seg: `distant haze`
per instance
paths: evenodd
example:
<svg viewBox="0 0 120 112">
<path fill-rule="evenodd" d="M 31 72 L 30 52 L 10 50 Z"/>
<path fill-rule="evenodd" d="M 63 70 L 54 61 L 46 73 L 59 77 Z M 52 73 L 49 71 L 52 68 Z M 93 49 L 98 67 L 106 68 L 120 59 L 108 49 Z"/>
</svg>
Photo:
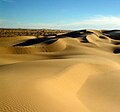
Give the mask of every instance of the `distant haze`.
<svg viewBox="0 0 120 112">
<path fill-rule="evenodd" d="M 57 29 L 83 29 L 87 28 L 92 29 L 120 29 L 120 12 L 119 14 L 120 8 L 120 0 L 0 0 L 0 27 L 3 28 L 38 28 Z"/>
</svg>

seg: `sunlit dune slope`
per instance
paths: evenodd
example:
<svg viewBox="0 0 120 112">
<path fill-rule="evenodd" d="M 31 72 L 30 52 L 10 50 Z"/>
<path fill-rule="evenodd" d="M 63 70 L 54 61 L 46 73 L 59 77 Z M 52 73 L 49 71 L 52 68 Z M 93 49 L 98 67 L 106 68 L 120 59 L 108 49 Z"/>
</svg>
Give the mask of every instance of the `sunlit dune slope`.
<svg viewBox="0 0 120 112">
<path fill-rule="evenodd" d="M 12 37 L 0 38 L 0 112 L 108 112 L 120 112 L 120 30 L 80 30 L 78 31 L 74 31 L 67 33 L 50 36 L 49 35 L 42 37 L 38 38 L 33 36 L 26 36 Z"/>
</svg>

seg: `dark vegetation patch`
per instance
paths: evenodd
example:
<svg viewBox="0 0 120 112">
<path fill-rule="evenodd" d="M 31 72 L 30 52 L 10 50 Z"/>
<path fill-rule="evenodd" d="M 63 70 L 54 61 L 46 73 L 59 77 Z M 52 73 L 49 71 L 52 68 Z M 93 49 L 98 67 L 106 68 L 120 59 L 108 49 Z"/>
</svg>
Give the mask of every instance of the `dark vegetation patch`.
<svg viewBox="0 0 120 112">
<path fill-rule="evenodd" d="M 47 35 L 51 36 L 55 36 L 56 34 L 63 33 L 67 33 L 71 31 L 69 30 L 59 30 L 45 29 L 19 29 L 21 28 L 17 29 L 12 29 L 4 28 L 0 28 L 0 37 L 8 37 L 23 36 L 37 36 L 35 37 L 43 36 L 47 36 Z"/>
</svg>

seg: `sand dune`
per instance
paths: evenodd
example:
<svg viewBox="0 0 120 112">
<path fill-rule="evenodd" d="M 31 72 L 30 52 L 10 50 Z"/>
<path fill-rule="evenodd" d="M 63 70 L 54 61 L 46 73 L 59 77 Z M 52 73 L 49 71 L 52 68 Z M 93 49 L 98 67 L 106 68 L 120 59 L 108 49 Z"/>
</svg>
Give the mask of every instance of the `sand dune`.
<svg viewBox="0 0 120 112">
<path fill-rule="evenodd" d="M 108 112 L 120 112 L 120 54 L 120 30 L 85 30 L 80 30 L 63 34 L 59 34 L 55 36 L 46 36 L 42 38 L 37 38 L 33 36 L 26 36 L 12 37 L 0 38 L 0 112 Z"/>
</svg>

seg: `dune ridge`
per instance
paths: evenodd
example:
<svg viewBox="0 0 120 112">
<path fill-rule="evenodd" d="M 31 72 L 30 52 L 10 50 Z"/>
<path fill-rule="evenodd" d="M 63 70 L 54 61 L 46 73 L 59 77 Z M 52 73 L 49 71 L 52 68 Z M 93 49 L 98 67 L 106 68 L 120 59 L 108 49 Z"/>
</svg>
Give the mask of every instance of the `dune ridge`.
<svg viewBox="0 0 120 112">
<path fill-rule="evenodd" d="M 42 37 L 28 36 L 8 37 L 4 38 L 0 38 L 0 112 L 107 112 L 105 111 L 114 112 L 120 112 L 120 55 L 120 30 L 89 30 L 83 30 L 73 31 L 66 33 L 59 34 L 51 36 L 52 35 L 47 35 Z"/>
</svg>

